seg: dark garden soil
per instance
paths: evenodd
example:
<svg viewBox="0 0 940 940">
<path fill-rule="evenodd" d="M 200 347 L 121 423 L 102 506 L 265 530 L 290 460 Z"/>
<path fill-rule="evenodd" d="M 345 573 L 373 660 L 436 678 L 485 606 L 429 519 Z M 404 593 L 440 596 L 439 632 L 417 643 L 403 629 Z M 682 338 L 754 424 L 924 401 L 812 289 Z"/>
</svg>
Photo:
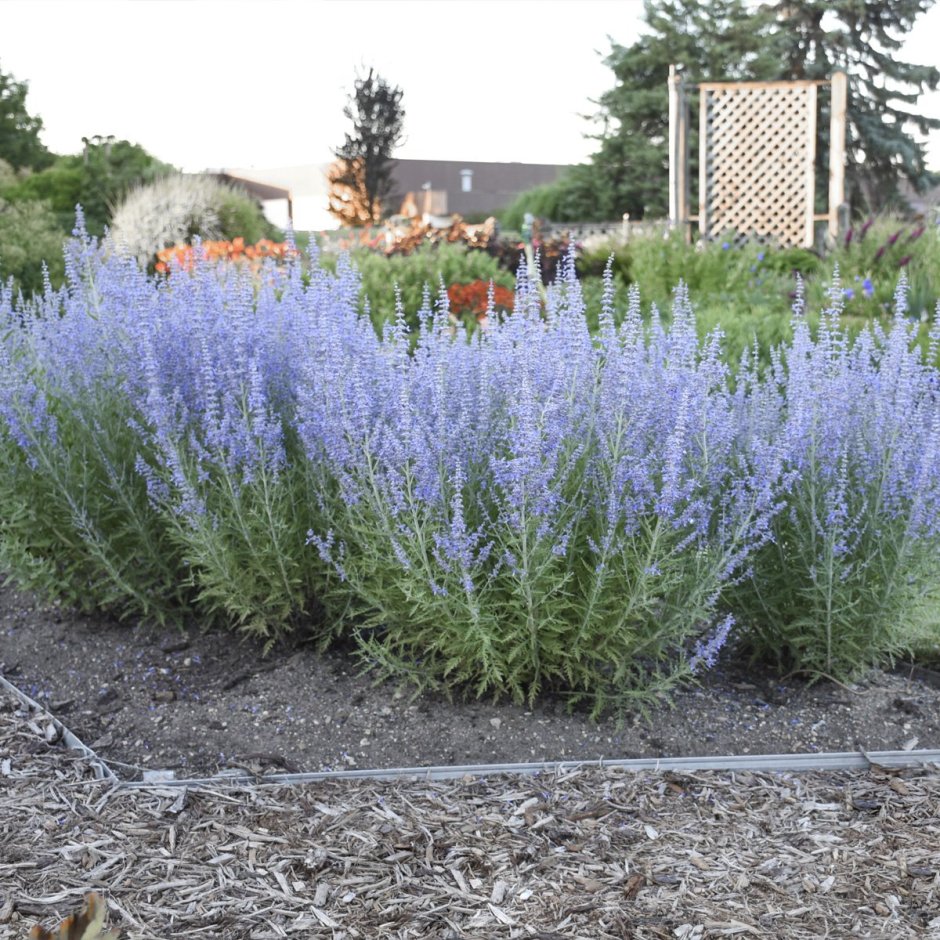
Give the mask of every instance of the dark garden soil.
<svg viewBox="0 0 940 940">
<path fill-rule="evenodd" d="M 643 757 L 940 748 L 940 673 L 912 667 L 892 673 L 876 671 L 849 687 L 825 681 L 814 685 L 719 663 L 701 685 L 676 694 L 673 707 L 657 706 L 647 716 L 592 723 L 585 714 L 569 714 L 562 703 L 547 697 L 531 708 L 487 701 L 451 702 L 435 694 L 411 700 L 409 691 L 357 675 L 357 663 L 339 650 L 322 655 L 298 639 L 277 646 L 264 658 L 258 643 L 226 633 L 189 632 L 82 617 L 6 586 L 0 587 L 0 674 L 47 708 L 126 779 L 138 779 L 143 769 L 173 769 L 178 777 L 196 777 L 235 767 L 257 773 Z"/>
</svg>

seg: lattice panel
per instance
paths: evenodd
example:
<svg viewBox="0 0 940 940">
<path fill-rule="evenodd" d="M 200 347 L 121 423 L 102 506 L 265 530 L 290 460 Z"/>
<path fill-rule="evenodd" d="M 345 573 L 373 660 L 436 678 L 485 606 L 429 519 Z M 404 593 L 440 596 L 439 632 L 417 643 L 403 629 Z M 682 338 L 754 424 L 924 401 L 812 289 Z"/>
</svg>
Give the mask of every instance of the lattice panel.
<svg viewBox="0 0 940 940">
<path fill-rule="evenodd" d="M 792 246 L 813 244 L 814 174 L 816 119 L 816 85 L 808 82 L 766 83 L 700 84 L 700 229 L 705 236 L 717 237 L 732 230 L 738 239 L 758 239 Z"/>
</svg>

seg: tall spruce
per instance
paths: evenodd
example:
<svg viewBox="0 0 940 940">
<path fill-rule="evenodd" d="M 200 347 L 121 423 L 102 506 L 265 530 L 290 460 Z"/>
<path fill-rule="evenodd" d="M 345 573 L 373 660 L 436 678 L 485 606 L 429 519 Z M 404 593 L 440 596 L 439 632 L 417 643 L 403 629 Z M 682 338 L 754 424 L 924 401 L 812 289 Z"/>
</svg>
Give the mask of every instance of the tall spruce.
<svg viewBox="0 0 940 940">
<path fill-rule="evenodd" d="M 931 8 L 935 0 L 882 0 L 876 3 L 853 0 L 778 0 L 762 8 L 775 18 L 775 39 L 781 54 L 781 79 L 826 79 L 834 69 L 846 70 L 849 82 L 847 121 L 847 194 L 855 210 L 878 210 L 897 203 L 902 179 L 907 180 L 915 190 L 923 191 L 934 178 L 925 165 L 925 144 L 911 134 L 915 131 L 921 135 L 940 127 L 940 120 L 917 112 L 917 102 L 923 91 L 937 89 L 940 73 L 936 67 L 902 62 L 896 55 L 919 16 Z M 820 165 L 817 177 L 825 178 L 828 155 L 828 116 L 825 100 L 817 152 Z"/>
<path fill-rule="evenodd" d="M 353 123 L 352 131 L 345 134 L 345 143 L 334 152 L 336 160 L 330 172 L 330 211 L 342 221 L 351 224 L 376 221 L 381 217 L 383 199 L 392 188 L 392 150 L 402 142 L 405 112 L 402 106 L 403 90 L 391 85 L 371 68 L 367 75 L 357 79 L 343 114 Z"/>
<path fill-rule="evenodd" d="M 662 217 L 668 212 L 668 103 L 667 82 L 670 64 L 677 64 L 689 81 L 763 79 L 774 78 L 776 50 L 772 34 L 773 18 L 769 13 L 749 10 L 743 0 L 645 0 L 645 32 L 631 47 L 612 42 L 612 50 L 604 60 L 616 76 L 616 85 L 600 97 L 598 121 L 604 126 L 591 162 L 606 184 L 600 187 L 607 202 L 605 217 L 616 218 L 625 211 L 635 218 L 647 215 Z M 693 125 L 692 156 L 696 154 L 697 131 Z"/>
<path fill-rule="evenodd" d="M 743 0 L 645 0 L 645 29 L 632 45 L 613 43 L 604 63 L 612 69 L 617 83 L 597 100 L 597 149 L 589 163 L 572 169 L 546 192 L 539 192 L 539 204 L 557 209 L 557 221 L 613 219 L 628 211 L 632 217 L 666 216 L 668 201 L 668 65 L 676 64 L 688 82 L 715 81 L 825 79 L 836 69 L 844 69 L 849 77 L 847 136 L 847 194 L 855 211 L 880 209 L 897 202 L 902 178 L 920 191 L 932 178 L 925 165 L 925 145 L 914 136 L 940 126 L 940 121 L 917 113 L 917 100 L 924 90 L 936 88 L 940 74 L 936 68 L 902 62 L 895 56 L 919 15 L 931 7 L 934 0 L 891 0 L 861 3 L 856 0 L 776 0 L 756 6 Z M 828 176 L 829 100 L 823 92 L 818 127 L 817 162 L 818 198 L 824 203 Z M 692 180 L 697 179 L 697 122 L 692 114 L 691 139 Z"/>
</svg>

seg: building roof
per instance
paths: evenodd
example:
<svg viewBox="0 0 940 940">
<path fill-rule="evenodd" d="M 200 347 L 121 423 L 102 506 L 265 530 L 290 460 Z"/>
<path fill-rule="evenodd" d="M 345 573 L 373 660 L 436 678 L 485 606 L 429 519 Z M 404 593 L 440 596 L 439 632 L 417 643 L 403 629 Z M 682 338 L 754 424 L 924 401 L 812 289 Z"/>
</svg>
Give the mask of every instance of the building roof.
<svg viewBox="0 0 940 940">
<path fill-rule="evenodd" d="M 291 199 L 291 189 L 258 180 L 233 171 L 223 169 L 214 174 L 220 179 L 240 186 L 260 200 Z"/>
<path fill-rule="evenodd" d="M 392 161 L 393 188 L 385 203 L 393 213 L 409 191 L 419 195 L 424 188 L 434 191 L 447 191 L 446 212 L 464 215 L 491 212 L 503 208 L 523 191 L 553 182 L 568 167 L 552 164 L 530 164 L 510 162 L 448 161 L 400 159 Z M 469 192 L 463 190 L 463 178 L 466 171 L 471 173 L 471 187 Z"/>
</svg>

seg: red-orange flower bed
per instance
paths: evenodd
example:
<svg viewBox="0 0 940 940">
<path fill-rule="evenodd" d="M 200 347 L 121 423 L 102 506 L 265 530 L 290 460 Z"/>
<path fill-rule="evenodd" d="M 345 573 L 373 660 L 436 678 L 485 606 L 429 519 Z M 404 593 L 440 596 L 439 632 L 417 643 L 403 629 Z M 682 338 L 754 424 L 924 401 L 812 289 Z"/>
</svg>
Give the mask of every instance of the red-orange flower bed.
<svg viewBox="0 0 940 940">
<path fill-rule="evenodd" d="M 208 260 L 229 260 L 253 262 L 259 262 L 266 258 L 282 259 L 299 252 L 286 242 L 274 242 L 268 239 L 262 239 L 253 245 L 246 245 L 243 238 L 238 237 L 230 241 L 204 241 L 199 246 L 200 255 Z M 155 270 L 160 273 L 168 273 L 174 262 L 185 269 L 192 269 L 196 252 L 193 246 L 183 244 L 169 247 L 158 252 Z"/>
<path fill-rule="evenodd" d="M 466 314 L 473 314 L 481 324 L 485 324 L 489 307 L 489 295 L 491 286 L 489 282 L 479 279 L 466 284 L 451 284 L 447 291 L 451 314 L 456 317 Z M 493 285 L 493 310 L 510 312 L 513 310 L 514 296 L 512 291 L 502 285 Z"/>
</svg>

